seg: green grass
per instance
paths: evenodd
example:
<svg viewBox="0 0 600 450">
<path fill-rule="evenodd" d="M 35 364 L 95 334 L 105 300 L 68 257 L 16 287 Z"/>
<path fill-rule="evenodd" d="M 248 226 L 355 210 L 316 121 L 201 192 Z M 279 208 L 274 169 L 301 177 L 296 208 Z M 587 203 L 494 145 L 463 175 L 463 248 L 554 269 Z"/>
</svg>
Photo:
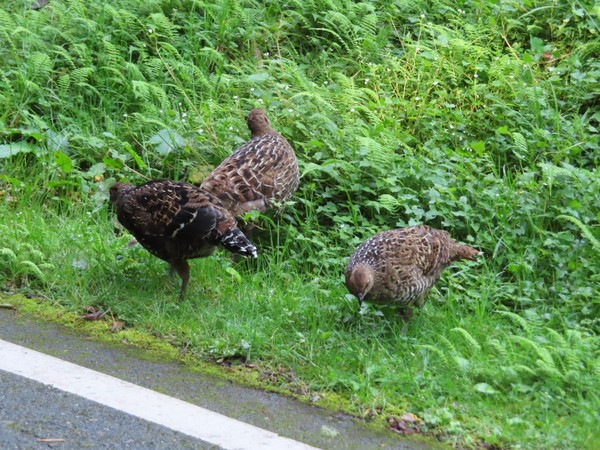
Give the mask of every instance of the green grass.
<svg viewBox="0 0 600 450">
<path fill-rule="evenodd" d="M 410 411 L 423 419 L 423 430 L 459 447 L 494 446 L 502 448 L 593 448 L 600 428 L 599 261 L 600 184 L 597 92 L 600 78 L 598 8 L 586 1 L 412 2 L 291 1 L 287 2 L 170 0 L 106 2 L 54 1 L 40 11 L 30 11 L 22 0 L 0 8 L 0 103 L 0 281 L 8 291 L 32 291 L 78 314 L 91 305 L 107 311 L 132 327 L 157 335 L 203 360 L 229 364 L 252 363 L 264 380 L 297 394 L 335 393 L 347 400 L 345 409 L 364 418 L 384 418 Z M 249 136 L 243 119 L 251 107 L 266 107 L 273 125 L 291 141 L 301 162 L 301 187 L 281 217 L 267 216 L 257 238 L 259 260 L 233 262 L 225 252 L 194 262 L 188 298 L 177 302 L 178 280 L 168 278 L 166 265 L 138 246 L 128 247 L 130 236 L 117 228 L 107 206 L 107 187 L 119 178 L 137 182 L 160 177 L 197 180 Z M 342 272 L 354 247 L 379 230 L 419 223 L 446 229 L 458 239 L 483 250 L 485 259 L 449 268 L 404 332 L 395 311 L 368 306 L 361 310 L 344 288 Z"/>
</svg>

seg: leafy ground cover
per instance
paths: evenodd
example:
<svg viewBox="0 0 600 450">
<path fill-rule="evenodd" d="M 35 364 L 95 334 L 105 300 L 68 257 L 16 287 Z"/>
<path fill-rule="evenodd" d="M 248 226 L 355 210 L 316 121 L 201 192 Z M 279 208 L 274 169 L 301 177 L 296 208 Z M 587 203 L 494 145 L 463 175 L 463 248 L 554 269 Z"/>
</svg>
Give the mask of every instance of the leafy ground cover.
<svg viewBox="0 0 600 450">
<path fill-rule="evenodd" d="M 364 418 L 384 419 L 410 412 L 421 418 L 420 430 L 459 447 L 538 448 L 593 448 L 600 428 L 600 353 L 599 349 L 600 277 L 599 85 L 600 9 L 590 1 L 351 1 L 347 0 L 279 1 L 124 0 L 117 2 L 54 0 L 37 12 L 25 0 L 1 4 L 0 12 L 0 104 L 0 281 L 7 291 L 33 291 L 72 311 L 83 312 L 89 305 L 111 313 L 130 326 L 158 335 L 201 359 L 248 369 L 249 363 L 271 383 L 313 400 L 333 392 L 346 399 L 345 409 Z M 251 107 L 266 107 L 273 125 L 292 142 L 300 160 L 302 175 L 300 190 L 281 216 L 263 217 L 256 237 L 262 254 L 257 262 L 232 262 L 226 253 L 195 262 L 187 300 L 177 302 L 177 282 L 167 278 L 165 265 L 137 246 L 127 247 L 130 236 L 115 228 L 107 204 L 107 187 L 119 178 L 136 182 L 162 177 L 196 181 L 249 136 L 243 118 Z M 438 227 L 486 253 L 482 262 L 460 264 L 447 272 L 404 332 L 394 312 L 369 306 L 360 310 L 343 286 L 342 271 L 355 245 L 379 230 L 420 223 Z"/>
</svg>

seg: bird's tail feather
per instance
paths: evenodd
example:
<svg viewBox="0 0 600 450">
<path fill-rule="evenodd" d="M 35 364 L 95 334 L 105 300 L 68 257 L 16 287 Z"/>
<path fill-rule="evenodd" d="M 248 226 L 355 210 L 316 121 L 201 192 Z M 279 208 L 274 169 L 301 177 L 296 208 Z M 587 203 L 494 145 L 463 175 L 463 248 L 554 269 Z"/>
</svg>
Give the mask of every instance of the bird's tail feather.
<svg viewBox="0 0 600 450">
<path fill-rule="evenodd" d="M 220 241 L 221 245 L 233 253 L 248 256 L 257 257 L 257 249 L 241 231 L 237 228 L 233 228 L 224 233 Z"/>
</svg>

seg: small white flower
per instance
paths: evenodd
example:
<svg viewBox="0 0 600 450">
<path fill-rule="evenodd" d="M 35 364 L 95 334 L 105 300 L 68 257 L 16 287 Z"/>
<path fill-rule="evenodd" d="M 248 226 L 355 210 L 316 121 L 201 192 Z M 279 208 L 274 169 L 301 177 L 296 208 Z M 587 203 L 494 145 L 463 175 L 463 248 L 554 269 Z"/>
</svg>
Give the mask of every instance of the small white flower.
<svg viewBox="0 0 600 450">
<path fill-rule="evenodd" d="M 259 98 L 258 101 L 258 102 L 262 104 L 263 102 L 263 100 Z"/>
<path fill-rule="evenodd" d="M 478 74 L 476 72 L 474 75 L 474 78 L 478 78 Z"/>
<path fill-rule="evenodd" d="M 420 17 L 423 19 L 425 19 L 426 15 L 425 14 L 421 14 Z"/>
<path fill-rule="evenodd" d="M 324 85 L 328 85 L 328 81 L 326 79 L 324 82 Z"/>
<path fill-rule="evenodd" d="M 232 131 L 233 130 L 233 126 L 230 126 L 229 129 L 229 131 Z"/>
<path fill-rule="evenodd" d="M 292 107 L 291 109 L 290 107 L 288 110 L 289 113 L 292 113 L 293 111 Z"/>
<path fill-rule="evenodd" d="M 182 112 L 182 117 L 184 117 L 184 119 L 187 115 L 188 114 L 184 112 L 183 114 Z"/>
<path fill-rule="evenodd" d="M 351 107 L 350 112 L 354 113 L 356 111 L 354 110 L 356 109 L 352 108 Z"/>
<path fill-rule="evenodd" d="M 148 31 L 150 34 L 154 33 L 153 29 L 151 28 L 149 28 Z"/>
<path fill-rule="evenodd" d="M 270 53 L 269 52 L 265 52 L 264 55 L 265 57 L 269 57 Z"/>
<path fill-rule="evenodd" d="M 286 84 L 284 87 L 284 90 L 289 90 L 290 86 Z"/>
<path fill-rule="evenodd" d="M 200 129 L 197 130 L 198 135 L 199 134 L 201 134 L 205 131 L 204 130 L 200 128 Z"/>
<path fill-rule="evenodd" d="M 449 124 L 450 129 L 454 129 L 454 126 L 450 124 L 450 126 Z"/>
<path fill-rule="evenodd" d="M 237 94 L 236 96 L 235 94 L 233 97 L 234 100 L 237 100 L 238 98 Z"/>
<path fill-rule="evenodd" d="M 437 86 L 439 83 L 439 81 L 434 81 L 433 84 L 435 86 Z"/>
<path fill-rule="evenodd" d="M 418 97 L 415 97 L 415 100 L 418 101 L 420 100 L 420 97 L 416 96 Z"/>
<path fill-rule="evenodd" d="M 366 78 L 364 81 L 365 84 L 368 84 L 369 80 L 369 78 Z"/>
<path fill-rule="evenodd" d="M 250 91 L 253 92 L 254 92 L 255 89 L 254 88 L 250 88 Z"/>
<path fill-rule="evenodd" d="M 124 112 L 123 117 L 128 117 L 128 115 L 129 114 L 125 113 Z"/>
</svg>

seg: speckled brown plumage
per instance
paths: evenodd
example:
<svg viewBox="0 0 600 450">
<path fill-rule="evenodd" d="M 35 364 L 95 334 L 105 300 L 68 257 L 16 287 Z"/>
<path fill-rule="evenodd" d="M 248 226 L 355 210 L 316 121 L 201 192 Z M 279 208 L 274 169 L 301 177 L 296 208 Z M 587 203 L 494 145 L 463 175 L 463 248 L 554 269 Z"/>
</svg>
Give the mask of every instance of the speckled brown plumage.
<svg viewBox="0 0 600 450">
<path fill-rule="evenodd" d="M 422 306 L 429 290 L 440 277 L 444 269 L 454 261 L 462 259 L 476 259 L 480 252 L 474 248 L 456 243 L 446 231 L 433 229 L 428 226 L 415 226 L 381 232 L 362 243 L 351 257 L 345 272 L 346 284 L 349 291 L 358 297 L 360 303 L 363 300 L 378 304 L 395 304 L 402 307 L 409 307 L 413 305 Z"/>
<path fill-rule="evenodd" d="M 249 211 L 256 210 L 263 212 L 271 207 L 272 202 L 282 202 L 288 199 L 297 189 L 299 182 L 299 172 L 296 156 L 293 149 L 284 137 L 272 128 L 264 110 L 260 109 L 254 109 L 249 113 L 247 122 L 251 133 L 251 139 L 223 161 L 202 183 L 201 187 L 219 198 L 225 207 L 238 217 Z"/>
<path fill-rule="evenodd" d="M 215 197 L 199 188 L 187 183 L 162 180 L 153 180 L 137 187 L 128 183 L 117 183 L 110 188 L 110 200 L 116 206 L 118 221 L 135 236 L 138 242 L 152 254 L 168 262 L 182 279 L 180 295 L 184 295 L 189 279 L 189 266 L 187 260 L 211 255 L 219 244 L 232 252 L 247 256 L 257 257 L 256 248 L 237 227 L 237 223 L 231 213 L 223 207 Z"/>
</svg>

